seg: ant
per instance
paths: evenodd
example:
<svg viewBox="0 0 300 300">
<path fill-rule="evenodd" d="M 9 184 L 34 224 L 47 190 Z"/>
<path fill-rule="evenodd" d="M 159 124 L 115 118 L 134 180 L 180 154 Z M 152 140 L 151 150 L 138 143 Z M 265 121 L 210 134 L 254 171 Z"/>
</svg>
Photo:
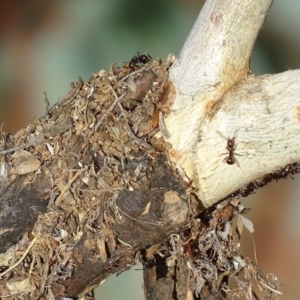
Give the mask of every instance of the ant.
<svg viewBox="0 0 300 300">
<path fill-rule="evenodd" d="M 227 145 L 226 148 L 229 152 L 229 153 L 228 157 L 224 158 L 224 162 L 226 161 L 227 164 L 232 165 L 236 163 L 237 166 L 240 167 L 240 165 L 236 157 L 236 155 L 241 155 L 236 153 L 235 154 L 236 147 L 237 149 L 237 145 L 235 142 L 236 136 L 237 138 L 238 129 L 236 129 L 234 133 L 234 137 L 232 138 L 227 138 L 219 131 L 216 132 L 223 138 L 223 139 L 227 141 Z"/>
<path fill-rule="evenodd" d="M 138 51 L 137 54 L 138 55 L 133 56 L 133 58 L 131 59 L 129 63 L 129 66 L 133 71 L 138 63 L 145 64 L 149 62 L 152 58 L 147 52 L 146 55 L 140 55 Z"/>
</svg>

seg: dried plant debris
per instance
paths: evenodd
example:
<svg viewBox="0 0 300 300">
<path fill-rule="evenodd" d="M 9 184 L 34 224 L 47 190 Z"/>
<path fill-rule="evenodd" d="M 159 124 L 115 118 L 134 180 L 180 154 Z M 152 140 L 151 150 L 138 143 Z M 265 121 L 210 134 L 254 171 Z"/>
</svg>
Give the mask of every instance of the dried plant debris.
<svg viewBox="0 0 300 300">
<path fill-rule="evenodd" d="M 168 70 L 175 58 L 171 54 L 165 62 L 148 56 L 147 62 L 141 55 L 135 67 L 112 65 L 109 71 L 103 71 L 93 74 L 87 83 L 80 79 L 73 84 L 70 93 L 50 108 L 46 96 L 45 100 L 47 112 L 44 116 L 33 120 L 26 128 L 13 135 L 2 133 L 0 144 L 0 190 L 5 188 L 20 175 L 26 176 L 25 186 L 33 183 L 37 175 L 43 170 L 51 180 L 52 184 L 45 193 L 49 202 L 48 212 L 40 216 L 33 230 L 22 238 L 6 255 L 2 255 L 0 262 L 0 299 L 54 299 L 55 295 L 64 294 L 64 287 L 57 284 L 54 291 L 54 283 L 71 276 L 76 262 L 81 261 L 82 257 L 74 257 L 73 249 L 76 242 L 86 233 L 94 238 L 86 241 L 98 254 L 98 260 L 107 261 L 107 252 L 111 253 L 119 247 L 129 247 L 117 241 L 110 225 L 121 220 L 121 216 L 115 203 L 116 198 L 120 190 L 125 188 L 131 190 L 149 187 L 149 181 L 147 169 L 143 162 L 150 164 L 154 157 L 171 147 L 167 142 L 154 136 L 163 126 L 163 114 L 159 108 L 159 102 L 168 79 Z"/>
<path fill-rule="evenodd" d="M 244 228 L 253 233 L 253 227 L 252 222 L 243 216 L 247 211 L 237 198 L 229 200 L 226 200 L 211 208 L 209 212 L 204 212 L 194 220 L 191 228 L 180 235 L 176 234 L 171 235 L 169 242 L 162 245 L 150 248 L 143 254 L 144 266 L 150 268 L 156 265 L 156 259 L 160 260 L 163 256 L 169 269 L 172 274 L 174 267 L 185 265 L 188 272 L 188 293 L 193 295 L 193 299 L 201 299 L 213 295 L 219 295 L 219 297 L 210 299 L 237 299 L 241 298 L 246 299 L 277 299 L 283 293 L 279 290 L 280 284 L 275 276 L 270 273 L 267 277 L 263 274 L 255 263 L 248 258 L 244 257 L 240 248 L 240 242 L 241 234 Z M 257 298 L 259 293 L 263 295 L 263 298 Z M 176 282 L 175 273 L 172 276 Z"/>
<path fill-rule="evenodd" d="M 51 108 L 45 94 L 46 114 L 42 117 L 34 119 L 26 128 L 13 135 L 3 133 L 0 142 L 0 190 L 4 189 L 19 176 L 23 176 L 25 186 L 31 186 L 42 172 L 51 184 L 44 192 L 44 198 L 49 202 L 47 213 L 40 215 L 32 231 L 25 234 L 15 246 L 0 255 L 0 299 L 53 299 L 65 293 L 65 286 L 60 282 L 71 277 L 76 266 L 83 263 L 83 257 L 74 250 L 78 242 L 84 239 L 84 246 L 96 255 L 92 256 L 113 270 L 114 264 L 111 254 L 123 249 L 132 249 L 131 245 L 117 236 L 112 225 L 118 225 L 125 218 L 117 199 L 122 190 L 132 191 L 150 188 L 150 173 L 154 163 L 154 158 L 172 147 L 162 138 L 157 138 L 156 132 L 160 131 L 162 137 L 168 137 L 169 133 L 163 120 L 166 109 L 161 102 L 168 79 L 168 70 L 175 59 L 172 55 L 165 61 L 138 54 L 127 65 L 112 65 L 109 71 L 102 70 L 92 75 L 87 83 L 80 79 L 73 84 L 70 93 Z M 280 293 L 278 280 L 273 276 L 264 276 L 254 262 L 242 256 L 240 248 L 240 238 L 244 227 L 252 233 L 254 225 L 243 215 L 246 211 L 235 196 L 246 196 L 273 180 L 277 180 L 300 172 L 300 164 L 293 163 L 252 183 L 232 194 L 224 201 L 194 219 L 190 229 L 181 234 L 171 235 L 169 242 L 159 246 L 154 245 L 138 254 L 133 248 L 132 257 L 125 262 L 123 268 L 128 268 L 140 259 L 149 267 L 156 258 L 163 258 L 169 267 L 178 265 L 185 266 L 190 296 L 196 297 L 214 293 L 233 299 L 244 295 L 248 299 L 258 299 L 254 290 L 258 288 L 263 291 L 266 299 L 276 299 Z M 165 195 L 161 217 L 168 225 L 180 224 L 186 219 L 189 212 L 195 212 L 196 200 L 192 196 L 188 204 L 175 193 L 160 191 Z M 152 209 L 146 204 L 137 214 L 143 217 Z M 184 177 L 184 173 L 178 168 L 178 173 Z M 164 228 L 164 224 L 154 224 Z M 135 220 L 135 215 L 130 217 Z"/>
</svg>

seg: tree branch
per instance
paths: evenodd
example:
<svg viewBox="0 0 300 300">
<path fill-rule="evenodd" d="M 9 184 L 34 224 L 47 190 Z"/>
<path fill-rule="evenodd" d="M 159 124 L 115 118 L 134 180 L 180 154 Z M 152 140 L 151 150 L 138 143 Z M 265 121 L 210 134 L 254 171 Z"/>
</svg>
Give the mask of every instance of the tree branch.
<svg viewBox="0 0 300 300">
<path fill-rule="evenodd" d="M 258 177 L 299 159 L 297 136 L 299 132 L 298 88 L 300 77 L 299 71 L 291 71 L 275 75 L 256 76 L 249 75 L 249 60 L 254 42 L 272 1 L 233 1 L 213 0 L 207 1 L 183 49 L 168 73 L 173 61 L 172 55 L 165 61 L 154 59 L 136 66 L 113 66 L 108 72 L 102 71 L 92 76 L 88 82 L 80 81 L 74 84 L 70 93 L 50 109 L 44 117 L 38 118 L 14 136 L 6 135 L 0 143 L 1 197 L 1 209 L 7 209 L 7 204 L 24 194 L 24 202 L 15 201 L 13 210 L 9 216 L 16 222 L 27 205 L 47 204 L 47 212 L 33 217 L 33 221 L 22 228 L 4 228 L 8 221 L 6 214 L 0 225 L 0 242 L 3 251 L 14 244 L 16 258 L 9 249 L 0 259 L 4 279 L 1 283 L 1 296 L 10 298 L 15 292 L 35 298 L 48 297 L 54 298 L 82 296 L 100 282 L 114 273 L 123 271 L 138 261 L 150 262 L 157 252 L 168 268 L 167 285 L 174 284 L 164 295 L 181 298 L 197 296 L 218 297 L 226 292 L 225 287 L 229 274 L 236 275 L 235 280 L 247 268 L 243 275 L 247 283 L 258 278 L 273 292 L 279 293 L 277 282 L 268 282 L 253 262 L 245 260 L 239 253 L 239 246 L 232 241 L 239 240 L 245 220 L 241 215 L 244 209 L 235 198 L 204 211 L 203 205 L 208 207 Z M 149 293 L 155 295 L 155 286 L 149 280 L 157 280 L 157 269 L 144 272 Z M 235 214 L 240 216 L 234 231 L 231 221 Z M 178 289 L 177 278 L 188 278 Z M 165 129 L 162 111 L 165 112 L 167 129 Z M 36 192 L 37 201 L 27 190 Z M 13 238 L 7 243 L 8 230 Z M 244 289 L 249 292 L 250 285 Z M 238 237 L 232 235 L 238 231 Z"/>
<path fill-rule="evenodd" d="M 199 193 L 200 198 L 206 206 L 210 206 L 226 196 L 267 173 L 271 173 L 289 164 L 300 161 L 300 143 L 299 139 L 300 127 L 300 71 L 296 70 L 274 75 L 250 76 L 226 94 L 211 113 L 213 117 L 209 118 L 203 123 L 201 140 L 196 148 L 197 158 L 195 162 L 195 171 L 198 175 Z M 237 164 L 231 165 L 222 162 L 224 157 L 228 157 L 227 144 L 217 133 L 218 129 L 226 137 L 233 137 L 235 130 L 238 130 L 236 141 L 237 145 L 235 152 L 241 156 L 236 156 L 239 162 L 240 168 Z"/>
<path fill-rule="evenodd" d="M 255 77 L 249 74 L 249 60 L 254 42 L 272 1 L 210 1 L 205 4 L 183 49 L 170 70 L 170 79 L 167 90 L 161 104 L 162 108 L 170 112 L 165 121 L 171 136 L 168 140 L 173 146 L 169 152 L 170 158 L 185 174 L 191 182 L 204 206 L 209 207 L 224 197 L 266 173 L 271 172 L 299 159 L 295 153 L 297 146 L 294 136 L 299 132 L 297 113 L 298 85 L 297 72 L 268 76 Z M 244 156 L 234 158 L 241 163 L 230 165 L 221 162 L 229 155 L 227 144 L 217 132 L 221 132 L 227 138 L 233 138 L 235 132 L 239 132 L 236 141 L 238 147 L 233 152 Z M 286 149 L 284 153 L 278 149 Z"/>
<path fill-rule="evenodd" d="M 224 93 L 246 76 L 249 71 L 249 62 L 253 46 L 263 22 L 273 0 L 244 1 L 240 0 L 229 1 L 217 0 L 212 0 L 205 3 L 183 48 L 170 70 L 170 77 L 174 84 L 177 96 L 171 110 L 185 109 L 186 106 L 191 106 L 191 98 L 195 102 L 201 102 L 202 106 L 204 107 L 213 100 L 217 101 Z"/>
</svg>

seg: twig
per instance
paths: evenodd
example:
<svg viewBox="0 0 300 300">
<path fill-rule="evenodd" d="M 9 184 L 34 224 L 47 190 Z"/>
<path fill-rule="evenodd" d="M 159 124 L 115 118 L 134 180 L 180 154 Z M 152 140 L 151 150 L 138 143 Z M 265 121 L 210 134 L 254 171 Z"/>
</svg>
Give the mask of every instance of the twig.
<svg viewBox="0 0 300 300">
<path fill-rule="evenodd" d="M 106 113 L 112 111 L 116 105 L 118 103 L 125 97 L 126 93 L 125 91 L 119 98 L 116 93 L 110 84 L 108 84 L 109 88 L 111 89 L 113 94 L 115 98 L 115 99 L 108 109 Z M 106 114 L 103 114 L 97 123 L 95 127 L 95 131 L 97 131 L 97 130 L 100 126 L 104 118 L 105 115 L 106 117 Z"/>
<path fill-rule="evenodd" d="M 139 73 L 140 73 L 145 70 L 149 69 L 149 65 L 148 67 L 147 65 L 137 70 L 132 72 L 125 76 L 121 79 L 120 80 L 121 82 L 124 81 L 131 76 L 136 74 Z"/>
<path fill-rule="evenodd" d="M 96 195 L 103 193 L 103 192 L 107 192 L 116 191 L 124 189 L 124 187 L 120 187 L 122 186 L 118 187 L 114 187 L 104 188 L 98 190 L 86 189 L 77 189 L 80 191 L 84 193 L 85 192 L 87 192 L 93 194 L 98 194 Z"/>
<path fill-rule="evenodd" d="M 7 273 L 9 272 L 20 264 L 24 259 L 27 255 L 30 250 L 36 241 L 37 239 L 35 236 L 33 239 L 22 256 L 17 262 L 6 270 L 4 272 L 0 273 L 0 277 L 1 277 Z"/>
<path fill-rule="evenodd" d="M 29 143 L 23 143 L 23 144 L 13 147 L 9 149 L 2 150 L 0 151 L 0 155 L 4 155 L 8 153 L 18 151 L 20 150 L 28 147 L 31 146 Z"/>
<path fill-rule="evenodd" d="M 160 110 L 159 113 L 159 128 L 163 137 L 167 139 L 168 139 L 172 136 L 171 135 L 166 126 L 164 121 L 162 112 Z"/>
<path fill-rule="evenodd" d="M 68 183 L 64 188 L 61 193 L 57 198 L 55 202 L 56 207 L 57 206 L 60 205 L 60 204 L 62 201 L 64 193 L 70 188 L 72 184 L 79 176 L 79 175 L 85 171 L 86 171 L 86 168 L 83 169 L 79 171 L 72 177 Z"/>
<path fill-rule="evenodd" d="M 149 150 L 151 151 L 155 151 L 155 148 L 151 145 L 146 142 L 142 139 L 138 138 L 132 131 L 129 125 L 129 123 L 123 108 L 119 103 L 119 108 L 121 111 L 120 117 L 123 117 L 125 119 L 125 123 L 124 124 L 128 133 L 132 138 L 135 143 L 139 145 L 144 147 L 144 148 Z"/>
<path fill-rule="evenodd" d="M 283 293 L 282 292 L 275 289 L 269 286 L 262 281 L 258 279 L 259 282 L 266 288 L 277 294 L 282 295 Z"/>
<path fill-rule="evenodd" d="M 47 94 L 44 90 L 44 100 L 46 111 L 46 113 L 48 113 L 50 108 L 50 103 L 47 96 Z"/>
<path fill-rule="evenodd" d="M 165 225 L 161 223 L 156 223 L 144 220 L 139 219 L 131 216 L 125 212 L 115 203 L 116 206 L 119 211 L 126 216 L 132 220 L 142 223 L 150 224 L 151 225 L 160 227 L 164 227 Z"/>
</svg>

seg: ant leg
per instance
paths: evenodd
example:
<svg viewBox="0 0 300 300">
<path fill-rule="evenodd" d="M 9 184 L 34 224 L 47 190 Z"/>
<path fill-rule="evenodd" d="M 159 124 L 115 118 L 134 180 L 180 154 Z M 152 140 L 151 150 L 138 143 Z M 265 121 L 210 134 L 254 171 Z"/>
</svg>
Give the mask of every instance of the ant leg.
<svg viewBox="0 0 300 300">
<path fill-rule="evenodd" d="M 234 133 L 234 138 L 236 138 L 238 133 L 239 129 L 236 129 Z"/>
<path fill-rule="evenodd" d="M 234 153 L 234 155 L 240 156 L 244 156 L 246 155 L 242 155 L 238 153 Z M 236 144 L 234 148 L 234 152 L 236 149 L 238 144 Z"/>
<path fill-rule="evenodd" d="M 244 155 L 240 155 L 242 154 L 235 153 L 235 155 L 240 156 L 246 156 Z"/>
<path fill-rule="evenodd" d="M 239 162 L 237 158 L 235 156 L 235 162 L 237 166 L 241 169 L 242 169 Z M 236 152 L 235 155 L 237 155 Z"/>
<path fill-rule="evenodd" d="M 224 140 L 228 140 L 219 130 L 217 131 L 216 131 Z"/>
</svg>

